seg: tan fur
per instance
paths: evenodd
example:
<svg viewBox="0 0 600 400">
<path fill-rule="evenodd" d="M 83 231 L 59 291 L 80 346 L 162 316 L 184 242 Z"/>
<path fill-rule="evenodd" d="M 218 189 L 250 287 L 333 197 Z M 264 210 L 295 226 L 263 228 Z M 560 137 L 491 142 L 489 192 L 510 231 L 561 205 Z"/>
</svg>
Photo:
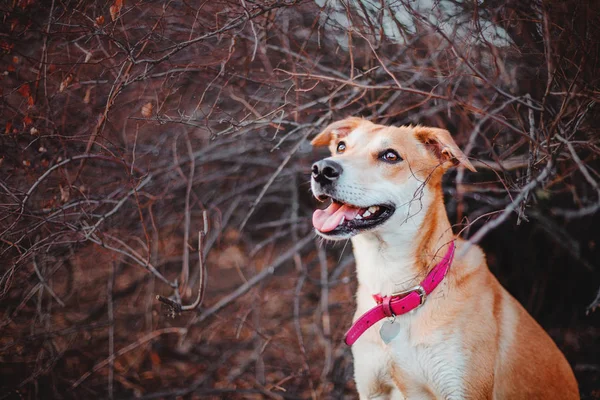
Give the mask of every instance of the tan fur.
<svg viewBox="0 0 600 400">
<path fill-rule="evenodd" d="M 408 392 L 408 386 L 410 382 L 409 378 L 403 371 L 399 366 L 392 362 L 390 373 L 392 380 L 401 393 L 404 393 Z"/>
<path fill-rule="evenodd" d="M 359 118 L 351 117 L 346 119 L 333 123 L 329 125 L 312 140 L 311 143 L 314 146 L 324 146 L 328 145 L 335 139 L 341 139 L 353 130 L 364 121 Z"/>
<path fill-rule="evenodd" d="M 396 398 L 390 392 L 390 384 L 406 398 L 533 399 L 579 399 L 577 383 L 568 362 L 549 336 L 501 285 L 488 269 L 484 255 L 479 247 L 472 245 L 460 258 L 456 257 L 444 282 L 430 295 L 422 308 L 397 318 L 403 325 L 403 338 L 385 345 L 378 335 L 378 325 L 369 329 L 353 347 L 357 384 L 361 398 Z M 458 163 L 473 171 L 473 167 L 446 130 L 426 127 L 385 127 L 359 118 L 350 118 L 330 125 L 312 141 L 313 145 L 330 147 L 334 160 L 344 162 L 344 174 L 349 166 L 367 176 L 357 174 L 355 185 L 369 185 L 369 179 L 379 179 L 401 189 L 411 179 L 416 179 L 426 185 L 426 194 L 420 204 L 423 208 L 418 229 L 398 243 L 411 243 L 406 255 L 411 262 L 398 267 L 398 276 L 414 278 L 404 286 L 409 287 L 420 281 L 445 254 L 450 242 L 455 239 L 457 255 L 469 244 L 453 235 L 444 206 L 441 184 L 443 172 Z M 361 277 L 373 275 L 381 266 L 367 257 L 367 243 L 360 233 L 353 241 L 359 279 L 357 298 L 358 307 L 355 319 L 375 305 L 370 298 L 374 285 L 382 290 L 381 295 L 386 295 L 394 289 L 385 280 L 361 281 Z M 368 233 L 370 240 L 378 240 L 381 251 L 392 251 L 397 244 L 390 241 L 396 225 L 384 223 L 385 232 Z M 398 152 L 405 161 L 395 164 L 383 165 L 376 155 L 383 150 L 379 143 Z M 456 367 L 461 370 L 454 374 L 452 361 L 428 361 L 446 348 L 452 348 L 451 354 L 456 354 Z M 449 378 L 426 369 L 437 367 L 448 362 Z M 336 154 L 336 145 L 342 139 L 348 146 L 343 154 Z M 380 370 L 372 375 L 363 365 L 375 365 Z M 373 357 L 379 357 L 382 362 L 373 364 Z M 408 229 L 400 223 L 397 229 Z M 405 355 L 403 363 L 397 360 Z"/>
</svg>

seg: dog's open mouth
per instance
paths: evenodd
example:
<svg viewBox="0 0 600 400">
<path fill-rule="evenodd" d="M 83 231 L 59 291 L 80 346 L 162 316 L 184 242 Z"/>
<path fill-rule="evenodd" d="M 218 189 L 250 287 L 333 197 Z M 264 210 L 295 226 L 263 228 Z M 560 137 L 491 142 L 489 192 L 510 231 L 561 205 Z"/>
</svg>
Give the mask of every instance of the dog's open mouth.
<svg viewBox="0 0 600 400">
<path fill-rule="evenodd" d="M 360 207 L 341 202 L 332 198 L 332 203 L 325 209 L 316 209 L 313 215 L 313 226 L 321 233 L 331 236 L 354 234 L 360 231 L 374 228 L 387 220 L 394 213 L 394 208 L 389 205 L 375 205 L 367 207 Z"/>
</svg>

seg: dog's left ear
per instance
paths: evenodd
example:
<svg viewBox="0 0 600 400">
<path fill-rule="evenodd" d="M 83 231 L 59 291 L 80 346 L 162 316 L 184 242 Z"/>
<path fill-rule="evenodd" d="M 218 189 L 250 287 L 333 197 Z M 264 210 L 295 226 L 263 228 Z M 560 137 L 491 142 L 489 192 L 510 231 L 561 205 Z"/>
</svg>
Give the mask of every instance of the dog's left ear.
<svg viewBox="0 0 600 400">
<path fill-rule="evenodd" d="M 476 172 L 476 170 L 466 156 L 458 147 L 448 131 L 443 129 L 424 127 L 417 127 L 415 133 L 416 138 L 423 143 L 430 152 L 432 152 L 442 165 L 450 163 L 454 166 L 461 164 L 471 171 Z"/>
<path fill-rule="evenodd" d="M 330 124 L 311 141 L 311 144 L 316 147 L 323 146 L 328 146 L 334 138 L 341 138 L 346 136 L 360 125 L 364 120 L 361 118 L 353 117 L 349 117 L 344 119 Z"/>
</svg>

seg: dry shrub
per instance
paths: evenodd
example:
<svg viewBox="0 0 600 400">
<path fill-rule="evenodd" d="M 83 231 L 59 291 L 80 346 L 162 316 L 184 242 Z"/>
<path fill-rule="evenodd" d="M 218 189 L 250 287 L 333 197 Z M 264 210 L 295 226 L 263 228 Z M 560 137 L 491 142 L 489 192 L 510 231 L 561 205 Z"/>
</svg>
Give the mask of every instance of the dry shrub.
<svg viewBox="0 0 600 400">
<path fill-rule="evenodd" d="M 1 6 L 2 102 L 0 148 L 1 364 L 4 398 L 94 397 L 337 398 L 354 395 L 350 354 L 340 341 L 352 315 L 354 287 L 351 251 L 344 245 L 323 247 L 311 232 L 310 215 L 314 206 L 307 181 L 310 163 L 322 154 L 311 150 L 307 140 L 330 120 L 355 114 L 385 124 L 422 124 L 448 128 L 480 173 L 451 172 L 445 182 L 449 212 L 458 232 L 486 248 L 491 269 L 552 334 L 574 366 L 584 396 L 598 396 L 597 314 L 583 315 L 598 290 L 598 212 L 600 208 L 598 111 L 599 9 L 597 2 L 488 1 L 484 2 L 256 1 L 171 2 L 16 0 Z M 209 273 L 204 304 L 170 319 L 173 310 L 155 300 L 157 293 L 169 298 L 176 306 L 192 304 L 197 295 L 201 256 Z M 207 232 L 198 252 L 198 235 Z"/>
</svg>

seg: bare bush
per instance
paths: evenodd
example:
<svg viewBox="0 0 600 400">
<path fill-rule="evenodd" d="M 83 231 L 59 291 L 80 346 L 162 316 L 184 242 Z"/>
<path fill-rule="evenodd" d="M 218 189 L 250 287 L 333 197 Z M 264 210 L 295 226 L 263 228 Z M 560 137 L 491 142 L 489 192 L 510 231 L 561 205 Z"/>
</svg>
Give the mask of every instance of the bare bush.
<svg viewBox="0 0 600 400">
<path fill-rule="evenodd" d="M 596 314 L 582 315 L 598 306 L 598 234 L 600 136 L 598 132 L 600 8 L 596 2 L 444 1 L 435 2 L 299 1 L 130 2 L 17 0 L 1 6 L 2 102 L 0 147 L 1 363 L 4 396 L 47 397 L 236 398 L 340 398 L 353 395 L 351 359 L 340 339 L 351 321 L 354 287 L 352 257 L 346 246 L 327 248 L 314 238 L 309 220 L 313 206 L 307 181 L 310 163 L 318 157 L 306 140 L 330 121 L 353 114 L 384 124 L 422 124 L 449 128 L 480 173 L 472 174 L 460 169 L 445 180 L 449 212 L 461 234 L 486 248 L 491 268 L 552 334 L 575 367 L 584 396 L 598 390 Z"/>
</svg>

